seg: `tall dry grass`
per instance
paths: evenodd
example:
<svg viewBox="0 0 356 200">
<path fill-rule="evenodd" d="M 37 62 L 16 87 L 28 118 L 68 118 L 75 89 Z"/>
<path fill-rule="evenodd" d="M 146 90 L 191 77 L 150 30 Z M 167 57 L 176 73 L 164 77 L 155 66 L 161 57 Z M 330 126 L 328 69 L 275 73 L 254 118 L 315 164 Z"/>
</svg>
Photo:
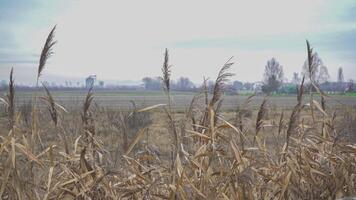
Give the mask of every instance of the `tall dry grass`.
<svg viewBox="0 0 356 200">
<path fill-rule="evenodd" d="M 268 108 L 268 98 L 264 100 L 256 114 L 248 108 L 249 102 L 253 97 L 248 98 L 243 107 L 237 110 L 234 118 L 229 120 L 219 111 L 224 93 L 224 84 L 232 75 L 229 70 L 233 63 L 230 58 L 223 66 L 216 79 L 212 97 L 209 99 L 207 89 L 193 99 L 185 114 L 180 118 L 171 107 L 173 102 L 169 92 L 171 70 L 168 61 L 168 53 L 166 49 L 163 69 L 164 90 L 167 95 L 167 104 L 158 104 L 143 108 L 134 108 L 130 113 L 124 116 L 122 123 L 114 124 L 115 116 L 107 115 L 109 120 L 100 120 L 97 112 L 110 112 L 93 109 L 94 91 L 89 89 L 81 110 L 70 112 L 58 104 L 45 85 L 46 97 L 40 97 L 47 106 L 45 111 L 38 106 L 36 93 L 31 118 L 32 127 L 24 126 L 22 112 L 15 110 L 13 73 L 11 70 L 8 97 L 1 100 L 6 107 L 6 114 L 10 126 L 7 133 L 0 136 L 0 198 L 5 199 L 333 199 L 345 197 L 356 196 L 356 145 L 350 140 L 341 137 L 347 118 L 337 118 L 338 113 L 326 108 L 325 95 L 314 85 L 323 99 L 321 104 L 311 97 L 310 104 L 304 104 L 304 79 L 298 90 L 298 102 L 291 112 L 283 111 L 278 119 L 268 119 L 266 115 Z M 128 126 L 127 122 L 140 114 L 163 108 L 167 122 L 163 135 L 170 143 L 167 152 L 160 152 L 160 147 L 154 147 L 155 138 L 151 137 L 157 129 L 152 128 L 158 122 L 143 124 L 132 137 L 118 137 L 123 143 L 115 143 L 117 137 L 111 133 L 126 131 L 119 126 Z M 52 54 L 54 28 L 49 35 L 41 55 L 38 74 L 40 76 L 48 57 Z M 200 97 L 204 97 L 205 104 L 196 103 Z M 311 54 L 311 46 L 307 43 L 308 58 Z M 123 151 L 117 151 L 123 144 Z M 51 117 L 38 119 L 47 115 Z"/>
</svg>

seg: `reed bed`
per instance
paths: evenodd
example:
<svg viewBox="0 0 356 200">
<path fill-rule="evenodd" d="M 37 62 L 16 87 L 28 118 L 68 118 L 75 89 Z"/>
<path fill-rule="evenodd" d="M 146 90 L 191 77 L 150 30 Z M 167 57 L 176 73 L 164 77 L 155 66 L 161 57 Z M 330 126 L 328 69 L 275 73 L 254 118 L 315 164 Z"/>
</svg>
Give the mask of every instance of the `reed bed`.
<svg viewBox="0 0 356 200">
<path fill-rule="evenodd" d="M 350 109 L 342 113 L 327 107 L 327 102 L 333 98 L 326 95 L 311 81 L 312 86 L 318 92 L 322 100 L 319 104 L 311 94 L 305 93 L 304 78 L 298 90 L 297 103 L 291 111 L 280 111 L 275 119 L 269 112 L 268 97 L 264 100 L 256 114 L 248 108 L 253 95 L 230 118 L 220 111 L 225 84 L 232 75 L 229 70 L 233 63 L 231 58 L 224 64 L 219 72 L 211 95 L 205 90 L 192 99 L 191 104 L 183 115 L 176 113 L 171 107 L 173 103 L 170 94 L 170 77 L 172 70 L 166 49 L 162 71 L 163 90 L 167 96 L 167 104 L 150 105 L 143 107 L 134 106 L 130 112 L 114 111 L 95 105 L 95 91 L 90 87 L 81 107 L 76 111 L 68 111 L 56 102 L 47 87 L 42 85 L 47 95 L 43 97 L 34 97 L 32 108 L 28 108 L 26 117 L 15 105 L 15 73 L 11 70 L 8 93 L 5 98 L 0 99 L 5 108 L 6 120 L 1 120 L 0 153 L 0 198 L 5 199 L 336 199 L 356 196 L 356 153 L 354 119 Z M 54 46 L 55 26 L 47 38 L 39 62 L 37 84 Z M 153 127 L 161 122 L 150 119 L 147 113 L 156 113 L 163 110 L 160 120 L 165 121 L 160 134 L 166 142 L 166 148 L 155 145 L 158 130 Z M 312 60 L 312 49 L 307 41 L 307 49 L 308 61 Z M 197 103 L 198 99 L 203 99 L 203 103 Z M 41 107 L 37 105 L 45 103 L 46 107 Z M 312 71 L 312 64 L 308 69 Z"/>
</svg>

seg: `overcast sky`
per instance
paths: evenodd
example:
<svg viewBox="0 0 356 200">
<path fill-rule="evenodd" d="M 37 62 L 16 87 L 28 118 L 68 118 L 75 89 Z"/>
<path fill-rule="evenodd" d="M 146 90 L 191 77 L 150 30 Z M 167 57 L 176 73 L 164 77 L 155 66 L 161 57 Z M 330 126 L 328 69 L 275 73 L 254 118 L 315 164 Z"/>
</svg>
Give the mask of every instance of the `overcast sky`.
<svg viewBox="0 0 356 200">
<path fill-rule="evenodd" d="M 57 23 L 55 54 L 45 68 L 44 79 L 52 76 L 85 77 L 91 74 L 97 74 L 99 79 L 126 80 L 140 80 L 146 76 L 159 76 L 163 60 L 164 47 L 169 49 L 173 78 L 187 76 L 197 83 L 201 83 L 203 76 L 215 78 L 218 71 L 228 58 L 234 55 L 235 64 L 231 71 L 237 75 L 233 78 L 244 81 L 261 81 L 265 63 L 274 56 L 283 65 L 286 77 L 290 79 L 293 72 L 301 72 L 302 65 L 306 57 L 305 39 L 309 39 L 312 45 L 327 66 L 332 80 L 336 80 L 337 67 L 343 66 L 346 79 L 356 79 L 356 1 L 352 0 L 333 1 L 329 0 L 306 0 L 290 1 L 284 0 L 256 1 L 233 0 L 229 1 L 189 0 L 170 1 L 166 0 L 135 1 L 109 0 L 0 0 L 0 79 L 7 77 L 10 67 L 14 66 L 18 83 L 23 79 L 34 80 L 40 51 L 51 28 Z"/>
</svg>

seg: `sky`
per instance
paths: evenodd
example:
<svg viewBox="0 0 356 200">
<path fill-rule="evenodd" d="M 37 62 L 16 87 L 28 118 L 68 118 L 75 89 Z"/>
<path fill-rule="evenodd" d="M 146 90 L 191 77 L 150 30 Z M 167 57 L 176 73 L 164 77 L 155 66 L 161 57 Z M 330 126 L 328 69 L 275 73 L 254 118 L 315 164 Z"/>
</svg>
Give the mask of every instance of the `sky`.
<svg viewBox="0 0 356 200">
<path fill-rule="evenodd" d="M 222 65 L 232 56 L 235 63 L 230 71 L 236 74 L 232 79 L 251 82 L 262 80 L 265 64 L 274 56 L 283 67 L 286 78 L 291 79 L 293 72 L 301 72 L 306 56 L 306 47 L 305 40 L 308 39 L 329 70 L 331 80 L 336 80 L 338 66 L 343 68 L 345 79 L 356 79 L 356 0 L 301 0 L 297 1 L 279 0 L 262 1 L 224 0 L 219 1 L 201 0 L 182 0 L 178 1 L 162 0 L 139 1 L 105 0 L 0 0 L 0 79 L 7 79 L 11 67 L 14 67 L 15 78 L 18 83 L 34 83 L 40 53 L 46 38 L 53 26 L 57 25 L 55 38 L 58 42 L 54 48 L 54 54 L 50 59 L 43 74 L 42 80 L 82 80 L 90 74 L 96 74 L 100 80 L 124 81 L 129 80 L 139 81 L 146 76 L 160 76 L 164 51 L 168 47 L 172 69 L 172 78 L 183 76 L 188 77 L 196 83 L 201 83 L 204 76 L 214 79 Z"/>
</svg>

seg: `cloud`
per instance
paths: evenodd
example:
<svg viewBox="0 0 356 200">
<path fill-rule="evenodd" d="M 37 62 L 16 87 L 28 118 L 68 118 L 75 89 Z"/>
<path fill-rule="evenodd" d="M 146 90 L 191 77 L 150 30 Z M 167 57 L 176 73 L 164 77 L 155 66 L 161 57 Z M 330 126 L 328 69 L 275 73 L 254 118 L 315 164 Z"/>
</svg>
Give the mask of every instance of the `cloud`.
<svg viewBox="0 0 356 200">
<path fill-rule="evenodd" d="M 5 64 L 9 65 L 18 64 L 34 64 L 38 62 L 38 57 L 40 56 L 36 55 L 21 54 L 15 53 L 8 53 L 10 52 L 2 53 L 0 50 L 0 64 Z"/>
<path fill-rule="evenodd" d="M 287 75 L 295 71 L 299 72 L 305 59 L 305 39 L 308 38 L 328 66 L 330 73 L 340 65 L 345 66 L 348 78 L 356 78 L 356 71 L 351 67 L 356 62 L 351 55 L 355 53 L 355 35 L 356 25 L 352 8 L 356 5 L 354 1 L 309 0 L 291 1 L 276 0 L 266 1 L 238 1 L 234 0 L 218 1 L 206 1 L 202 0 L 190 1 L 174 1 L 156 0 L 148 1 L 92 0 L 60 1 L 28 0 L 21 4 L 8 0 L 0 2 L 0 38 L 5 38 L 0 40 L 0 67 L 13 63 L 17 66 L 28 65 L 35 66 L 46 36 L 54 24 L 58 24 L 56 35 L 58 42 L 54 49 L 56 54 L 50 59 L 45 73 L 52 74 L 84 77 L 93 73 L 105 79 L 129 79 L 138 80 L 145 76 L 160 76 L 164 48 L 169 47 L 174 76 L 187 76 L 199 83 L 203 75 L 214 78 L 217 71 L 229 56 L 234 56 L 237 62 L 234 68 L 237 79 L 252 81 L 261 79 L 264 66 L 268 59 L 275 57 L 283 64 Z"/>
</svg>

